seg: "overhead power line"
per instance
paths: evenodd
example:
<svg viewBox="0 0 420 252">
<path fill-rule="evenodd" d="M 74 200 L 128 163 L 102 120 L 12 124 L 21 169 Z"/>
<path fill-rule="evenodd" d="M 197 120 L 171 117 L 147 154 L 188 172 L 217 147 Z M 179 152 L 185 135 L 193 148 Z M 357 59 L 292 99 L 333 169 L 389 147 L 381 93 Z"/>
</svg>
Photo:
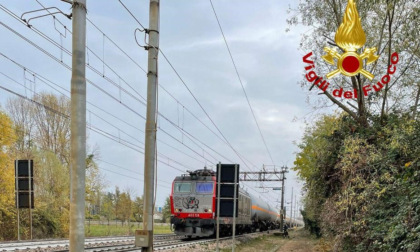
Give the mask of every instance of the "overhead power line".
<svg viewBox="0 0 420 252">
<path fill-rule="evenodd" d="M 35 43 L 5 24 L 0 21 L 0 25 L 2 25 L 15 34 L 32 45 L 51 58 L 71 71 L 71 67 L 63 62 Z M 86 79 L 87 83 L 92 85 L 117 102 L 128 109 L 132 112 L 140 117 L 145 120 L 146 118 L 135 110 L 120 100 L 116 98 L 104 89 L 90 80 Z M 132 97 L 137 101 L 144 105 L 146 103 L 142 101 L 135 97 L 130 93 L 124 89 L 121 89 L 127 94 L 128 94 Z M 176 124 L 160 113 L 158 114 L 173 125 L 176 126 Z M 92 67 L 88 65 L 89 68 L 99 75 L 101 75 L 99 71 Z M 184 129 L 177 127 L 181 130 L 192 137 L 197 140 L 197 139 L 190 134 Z M 208 148 L 209 148 L 220 156 L 224 156 L 211 148 L 207 145 L 203 144 Z M 61 48 L 61 46 L 56 44 L 57 43 L 52 42 L 57 47 Z M 51 42 L 49 37 L 45 38 Z M 118 85 L 114 81 L 113 85 Z M 3 6 L 0 5 L 0 6 L 3 10 Z M 204 143 L 200 141 L 200 143 Z M 194 141 L 193 139 L 190 140 Z M 108 78 L 104 77 L 106 79 Z"/>
<path fill-rule="evenodd" d="M 44 49 L 12 28 L 1 22 L 0 24 L 21 38 L 26 41 L 57 62 L 65 67 L 69 70 L 72 68 L 59 59 L 54 56 Z M 130 107 L 120 100 L 116 98 L 106 91 L 101 87 L 90 80 L 86 79 L 87 83 L 92 85 L 117 102 L 128 109 L 132 112 L 140 117 L 145 120 L 145 117 Z M 140 96 L 144 101 L 140 100 L 132 94 L 127 91 L 119 86 L 118 84 L 111 80 L 106 76 L 102 75 L 100 71 L 94 68 L 90 65 L 87 65 L 87 67 L 97 74 L 102 77 L 115 86 L 130 96 L 143 105 L 146 105 L 144 98 Z M 39 35 L 60 49 L 65 51 L 65 53 L 71 56 L 71 52 L 64 48 L 52 39 L 43 33 L 38 30 L 33 26 L 31 26 L 31 30 L 35 31 Z M 0 5 L 0 8 L 8 14 L 19 21 L 23 24 L 26 24 L 20 20 L 18 16 L 6 8 L 2 5 Z M 225 159 L 227 158 L 207 145 L 205 145 L 201 140 L 200 143 L 211 149 L 214 152 Z M 169 122 L 174 126 L 178 126 L 176 124 L 166 117 L 159 112 L 159 115 Z M 195 139 L 195 140 L 189 138 L 194 142 L 197 138 L 188 133 L 184 128 L 176 127 Z M 100 58 L 95 54 L 96 57 Z M 201 157 L 205 158 L 204 155 Z M 207 160 L 213 164 L 211 161 Z"/>
<path fill-rule="evenodd" d="M 252 170 L 248 165 L 243 158 L 227 139 L 225 136 L 205 109 L 194 94 L 189 87 L 182 78 L 171 62 L 165 54 L 161 49 L 162 48 L 155 48 L 159 50 L 164 58 L 170 66 L 180 80 L 186 88 L 190 94 L 210 121 L 215 128 L 216 128 L 220 135 L 221 135 L 228 145 L 234 152 L 248 169 Z M 140 25 L 144 28 L 144 26 L 139 22 L 128 8 L 123 4 L 124 7 L 137 22 Z M 122 4 L 120 0 L 118 1 Z"/>
<path fill-rule="evenodd" d="M 71 71 L 71 67 L 64 63 L 44 49 L 37 45 L 33 42 L 11 28 L 1 22 L 0 24 L 2 25 L 41 51 L 45 54 L 64 66 Z M 111 95 L 102 88 L 91 81 L 87 78 L 87 82 L 95 87 L 112 98 L 131 111 L 142 118 L 145 119 L 142 115 L 135 111 L 130 107 Z M 56 42 L 32 26 L 31 29 L 51 43 L 55 46 L 59 48 L 64 51 L 71 56 L 71 53 Z M 3 10 L 10 15 L 15 18 L 21 21 L 17 16 L 2 5 L 0 5 Z M 209 148 L 214 152 L 226 159 L 228 159 L 207 145 L 200 141 L 200 143 Z M 123 89 L 124 92 L 128 94 L 134 98 L 142 104 L 145 105 L 145 103 L 136 98 L 130 93 Z M 100 71 L 90 66 L 86 66 L 99 75 L 101 75 Z M 161 114 L 159 112 L 159 115 L 167 120 L 174 126 L 177 125 Z M 199 140 L 195 137 L 194 137 L 183 129 L 179 127 L 177 128 L 191 136 L 196 140 Z M 116 86 L 118 85 L 108 78 L 103 76 L 103 77 Z M 243 160 L 239 153 L 238 153 L 233 149 L 242 160 Z M 233 148 L 230 143 L 228 143 L 231 148 Z M 191 141 L 195 142 L 192 138 Z M 246 166 L 248 165 L 243 161 Z M 168 60 L 166 56 L 164 57 Z"/>
<path fill-rule="evenodd" d="M 204 108 L 197 98 L 183 79 L 170 61 L 161 49 L 159 47 L 159 51 L 163 54 L 162 55 L 172 69 L 185 87 L 196 102 L 205 114 L 212 124 L 223 138 L 231 149 L 232 149 L 239 158 L 248 169 L 252 170 L 244 160 L 237 150 L 235 149 L 222 132 L 208 113 Z"/>
<path fill-rule="evenodd" d="M 129 9 L 121 0 L 118 0 L 120 3 L 127 11 L 136 21 L 142 28 L 144 30 L 146 29 L 141 23 Z"/>
<path fill-rule="evenodd" d="M 140 149 L 143 148 L 126 140 L 121 139 L 117 136 L 113 135 L 87 123 L 86 122 L 86 127 L 95 132 L 109 139 L 140 153 L 143 154 L 145 153 Z M 69 116 L 46 105 L 24 96 L 0 85 L 0 88 L 8 92 L 26 100 L 51 112 L 61 116 L 69 120 Z M 174 166 L 169 163 L 170 162 L 176 163 L 178 164 L 186 169 L 193 169 L 190 167 L 188 167 L 183 164 L 164 155 L 160 153 L 160 156 L 168 160 L 168 162 L 164 162 L 164 161 L 158 158 L 158 162 L 162 163 L 168 166 L 181 172 L 186 172 Z"/>
<path fill-rule="evenodd" d="M 107 171 L 124 177 L 129 178 L 134 180 L 139 181 L 138 178 L 137 178 L 130 176 L 125 175 L 119 172 L 118 172 L 101 167 L 103 166 L 98 166 L 98 169 Z M 110 165 L 117 167 L 121 169 L 125 169 L 123 167 L 116 165 L 98 158 L 94 158 L 97 160 L 107 164 Z M 2 125 L 9 128 L 17 131 L 24 132 L 23 130 L 20 130 L 6 125 L 1 122 L 0 121 L 0 125 Z M 19 140 L 18 137 L 2 136 L 9 139 L 13 141 L 15 141 Z M 37 146 L 37 148 L 44 151 L 53 152 L 52 150 L 44 148 Z M 171 185 L 172 185 L 172 183 L 162 180 L 159 179 L 158 181 L 161 182 Z M 125 170 L 141 175 L 141 173 L 136 172 L 126 169 Z M 165 186 L 161 185 L 161 186 L 166 188 L 171 189 L 170 187 Z"/>
<path fill-rule="evenodd" d="M 227 40 L 225 36 L 220 22 L 213 4 L 212 0 L 209 0 L 212 8 L 220 30 L 222 35 L 227 49 L 233 65 L 237 76 L 243 91 L 245 97 L 252 114 L 254 120 L 257 126 L 258 130 L 266 149 L 272 163 L 273 164 L 275 164 L 273 160 L 272 156 L 266 143 L 266 141 L 263 135 L 257 119 L 256 118 L 255 114 L 247 94 L 241 78 L 237 67 L 230 49 Z"/>
</svg>

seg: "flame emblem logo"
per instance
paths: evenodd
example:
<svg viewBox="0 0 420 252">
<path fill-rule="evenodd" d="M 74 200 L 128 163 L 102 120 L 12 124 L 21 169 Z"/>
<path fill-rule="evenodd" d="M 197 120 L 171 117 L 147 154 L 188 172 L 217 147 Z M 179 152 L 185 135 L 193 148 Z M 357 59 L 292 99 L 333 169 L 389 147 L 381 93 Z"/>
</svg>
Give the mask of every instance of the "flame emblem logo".
<svg viewBox="0 0 420 252">
<path fill-rule="evenodd" d="M 358 54 L 357 50 L 361 48 L 366 42 L 366 38 L 354 0 L 349 0 L 345 12 L 342 22 L 335 35 L 335 41 L 337 45 L 345 51 L 343 54 L 338 53 L 335 48 L 324 47 L 324 51 L 328 54 L 321 57 L 327 62 L 332 65 L 337 65 L 337 69 L 327 74 L 326 77 L 329 79 L 335 76 L 339 73 L 349 77 L 354 76 L 360 73 L 370 80 L 374 79 L 374 75 L 363 68 L 363 60 L 367 59 L 366 64 L 370 64 L 376 61 L 380 57 L 374 53 L 378 50 L 375 47 L 371 48 L 366 48 L 362 54 Z M 337 59 L 337 64 L 335 64 L 334 58 Z"/>
</svg>

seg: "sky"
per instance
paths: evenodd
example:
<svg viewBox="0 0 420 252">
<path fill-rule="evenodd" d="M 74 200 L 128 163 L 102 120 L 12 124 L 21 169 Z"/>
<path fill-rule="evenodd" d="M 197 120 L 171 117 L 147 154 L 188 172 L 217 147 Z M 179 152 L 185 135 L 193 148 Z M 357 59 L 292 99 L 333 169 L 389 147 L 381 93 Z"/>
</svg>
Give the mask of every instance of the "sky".
<svg viewBox="0 0 420 252">
<path fill-rule="evenodd" d="M 302 137 L 310 108 L 306 101 L 306 95 L 298 83 L 303 77 L 302 51 L 298 49 L 301 38 L 307 27 L 292 27 L 291 31 L 286 32 L 289 6 L 294 9 L 299 1 L 264 0 L 260 1 L 240 0 L 212 0 L 254 113 L 273 159 L 274 165 L 265 147 L 237 76 L 209 0 L 162 0 L 160 4 L 160 48 L 181 77 L 182 81 L 164 58 L 159 54 L 159 111 L 162 116 L 158 118 L 158 157 L 156 206 L 162 206 L 166 197 L 170 194 L 170 185 L 174 178 L 189 170 L 201 169 L 205 166 L 214 169 L 214 163 L 239 163 L 242 171 L 260 171 L 264 166 L 267 170 L 284 166 L 292 167 L 298 149 L 296 145 Z M 87 69 L 87 78 L 91 83 L 87 83 L 87 123 L 111 136 L 113 140 L 88 129 L 88 150 L 98 150 L 98 163 L 108 191 L 113 191 L 116 186 L 138 196 L 143 194 L 144 139 L 146 86 L 147 51 L 137 45 L 134 30 L 141 27 L 117 0 L 87 0 L 88 11 L 87 34 L 87 62 L 94 71 Z M 0 0 L 1 6 L 0 47 L 1 53 L 30 70 L 24 70 L 0 54 L 0 85 L 22 95 L 30 97 L 32 93 L 46 92 L 69 95 L 71 72 L 64 65 L 71 66 L 71 57 L 65 53 L 71 50 L 71 23 L 64 15 L 58 14 L 56 20 L 49 16 L 29 20 L 32 30 L 13 17 L 13 13 L 19 17 L 25 12 L 42 9 L 41 4 L 47 7 L 55 7 L 67 14 L 72 13 L 69 4 L 56 0 Z M 262 186 L 280 186 L 279 182 L 271 183 L 244 182 L 243 188 L 269 202 L 275 207 L 279 207 L 280 191 L 258 188 Z M 144 27 L 148 27 L 149 2 L 145 0 L 123 0 L 124 4 Z M 295 172 L 291 170 L 287 174 L 285 197 L 288 209 L 293 187 L 294 194 L 300 202 L 303 183 L 299 181 Z M 235 153 L 222 139 L 217 130 L 181 81 L 186 84 L 204 109 L 245 163 Z M 7 100 L 17 96 L 0 89 L 0 105 L 3 109 Z M 35 32 L 34 28 L 43 33 L 65 49 L 58 48 Z M 137 31 L 137 42 L 144 46 L 144 33 Z M 27 19 L 47 13 L 41 11 L 23 15 Z M 38 75 L 50 80 L 54 89 L 44 83 Z M 59 61 L 53 59 L 33 45 L 37 45 Z"/>
</svg>

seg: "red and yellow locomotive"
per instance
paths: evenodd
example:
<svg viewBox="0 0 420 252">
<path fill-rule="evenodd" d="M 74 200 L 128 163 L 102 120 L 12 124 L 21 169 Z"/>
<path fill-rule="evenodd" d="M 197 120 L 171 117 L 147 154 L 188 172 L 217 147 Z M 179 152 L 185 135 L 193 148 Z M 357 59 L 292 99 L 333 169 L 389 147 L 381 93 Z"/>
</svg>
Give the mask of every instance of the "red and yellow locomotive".
<svg viewBox="0 0 420 252">
<path fill-rule="evenodd" d="M 211 170 L 204 169 L 194 171 L 175 178 L 173 182 L 171 196 L 170 195 L 171 205 L 171 224 L 176 234 L 191 237 L 206 237 L 214 235 L 216 231 L 216 173 Z M 238 233 L 252 232 L 258 229 L 262 231 L 279 227 L 279 215 L 268 203 L 253 196 L 244 190 L 240 189 L 238 195 L 238 216 L 236 219 L 236 229 Z M 228 217 L 220 217 L 220 230 L 221 234 L 228 234 L 232 229 L 232 218 Z"/>
</svg>

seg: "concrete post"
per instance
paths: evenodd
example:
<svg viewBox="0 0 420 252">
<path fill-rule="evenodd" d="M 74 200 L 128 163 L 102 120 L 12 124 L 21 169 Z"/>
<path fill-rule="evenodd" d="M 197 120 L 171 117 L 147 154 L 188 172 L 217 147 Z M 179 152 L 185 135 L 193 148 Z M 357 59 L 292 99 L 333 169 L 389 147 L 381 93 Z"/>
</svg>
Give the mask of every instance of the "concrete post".
<svg viewBox="0 0 420 252">
<path fill-rule="evenodd" d="M 239 165 L 235 164 L 235 169 L 234 186 L 234 199 L 233 216 L 233 221 L 232 242 L 232 252 L 234 252 L 236 244 L 235 243 L 236 225 L 236 215 L 237 203 L 236 205 L 238 195 L 237 188 L 238 183 L 237 179 L 238 173 L 238 166 Z"/>
<path fill-rule="evenodd" d="M 219 252 L 219 245 L 220 227 L 220 191 L 221 185 L 220 187 L 221 175 L 221 163 L 219 162 L 217 171 L 218 171 L 217 177 L 218 175 L 217 182 L 217 205 L 216 203 L 217 208 L 216 221 L 217 219 L 216 232 L 216 251 Z"/>
<path fill-rule="evenodd" d="M 287 167 L 282 167 L 282 178 L 281 201 L 280 219 L 280 228 L 281 232 L 283 232 L 284 220 L 285 216 L 284 205 L 284 197 L 285 185 L 284 187 L 285 179 L 285 174 Z"/>
<path fill-rule="evenodd" d="M 148 237 L 148 247 L 142 247 L 143 252 L 153 252 L 153 222 L 154 194 L 156 155 L 157 105 L 157 89 L 158 75 L 159 31 L 159 0 L 150 0 L 149 29 L 148 28 L 149 38 L 148 57 L 147 90 L 147 109 L 145 131 L 145 145 L 144 180 L 144 198 L 143 221 L 144 225 L 143 228 Z"/>
<path fill-rule="evenodd" d="M 292 187 L 291 202 L 290 211 L 290 215 L 289 220 L 290 218 L 290 225 L 291 223 L 290 228 L 292 225 L 292 223 L 293 219 L 292 221 L 293 211 L 293 187 Z"/>
<path fill-rule="evenodd" d="M 84 251 L 84 231 L 85 209 L 85 182 L 86 160 L 86 81 L 85 77 L 86 33 L 86 0 L 74 0 L 72 4 L 72 55 L 71 100 L 71 160 L 70 164 L 71 174 L 71 187 L 70 218 L 70 252 L 76 252 Z"/>
</svg>

